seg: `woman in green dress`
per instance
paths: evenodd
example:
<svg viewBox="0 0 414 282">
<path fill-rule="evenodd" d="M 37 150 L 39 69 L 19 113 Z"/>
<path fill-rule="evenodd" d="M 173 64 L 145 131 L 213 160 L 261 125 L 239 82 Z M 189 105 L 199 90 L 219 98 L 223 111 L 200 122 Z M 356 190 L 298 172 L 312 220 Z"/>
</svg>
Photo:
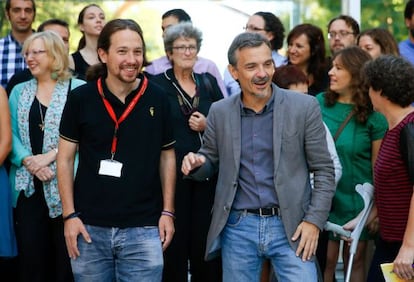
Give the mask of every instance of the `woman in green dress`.
<svg viewBox="0 0 414 282">
<path fill-rule="evenodd" d="M 387 123 L 382 115 L 373 111 L 372 105 L 367 95 L 360 74 L 360 70 L 365 63 L 371 59 L 368 53 L 357 47 L 348 47 L 335 54 L 329 74 L 330 80 L 330 86 L 328 91 L 317 96 L 321 106 L 323 119 L 333 136 L 337 135 L 338 128 L 344 123 L 343 129 L 337 137 L 335 143 L 338 155 L 342 165 L 342 176 L 340 180 L 332 203 L 332 207 L 329 217 L 329 221 L 342 225 L 356 217 L 363 208 L 364 204 L 362 197 L 355 191 L 356 184 L 373 183 L 372 168 L 379 150 L 380 144 L 387 128 Z M 351 281 L 365 281 L 365 255 L 369 233 L 365 230 L 361 235 L 355 256 L 351 275 Z M 327 263 L 324 275 L 324 282 L 333 281 L 337 261 L 339 253 L 340 239 L 331 234 L 328 244 Z M 346 270 L 349 256 L 349 244 L 344 244 L 343 252 L 344 264 Z M 349 122 L 343 122 L 349 117 Z"/>
</svg>

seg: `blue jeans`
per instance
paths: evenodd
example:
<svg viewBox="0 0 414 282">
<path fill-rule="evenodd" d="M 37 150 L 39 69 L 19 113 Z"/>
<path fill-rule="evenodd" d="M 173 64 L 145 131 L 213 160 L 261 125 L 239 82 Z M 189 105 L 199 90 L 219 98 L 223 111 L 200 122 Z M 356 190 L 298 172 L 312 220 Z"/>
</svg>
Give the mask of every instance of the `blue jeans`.
<svg viewBox="0 0 414 282">
<path fill-rule="evenodd" d="M 72 270 L 74 275 L 75 281 L 84 282 L 108 282 L 117 281 L 132 282 L 134 281 L 147 282 L 161 281 L 163 265 L 163 255 L 161 241 L 159 235 L 158 227 L 115 228 L 86 225 L 85 226 L 91 237 L 92 243 L 87 243 L 80 234 L 77 241 L 80 256 L 74 260 L 71 260 Z"/>
<path fill-rule="evenodd" d="M 317 281 L 317 275 L 316 266 L 314 261 L 309 261 L 303 262 L 301 258 L 295 255 L 295 251 L 291 248 L 287 239 L 282 221 L 278 216 L 262 216 L 248 213 L 241 211 L 231 211 L 226 225 L 221 235 L 222 245 L 223 281 L 248 282 L 259 281 L 260 277 L 262 264 L 265 258 L 270 259 L 278 281 L 288 282 L 289 281 L 301 281 L 308 282 Z"/>
</svg>

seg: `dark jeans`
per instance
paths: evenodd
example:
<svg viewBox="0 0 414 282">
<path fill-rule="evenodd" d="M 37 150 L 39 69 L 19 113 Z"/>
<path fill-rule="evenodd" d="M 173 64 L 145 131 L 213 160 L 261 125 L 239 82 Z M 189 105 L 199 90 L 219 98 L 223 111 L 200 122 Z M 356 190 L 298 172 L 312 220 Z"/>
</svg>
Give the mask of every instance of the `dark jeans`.
<svg viewBox="0 0 414 282">
<path fill-rule="evenodd" d="M 393 262 L 397 255 L 402 244 L 402 242 L 389 242 L 382 240 L 380 237 L 376 242 L 376 246 L 370 268 L 368 274 L 367 282 L 385 282 L 380 265 L 383 263 L 388 263 Z"/>
</svg>

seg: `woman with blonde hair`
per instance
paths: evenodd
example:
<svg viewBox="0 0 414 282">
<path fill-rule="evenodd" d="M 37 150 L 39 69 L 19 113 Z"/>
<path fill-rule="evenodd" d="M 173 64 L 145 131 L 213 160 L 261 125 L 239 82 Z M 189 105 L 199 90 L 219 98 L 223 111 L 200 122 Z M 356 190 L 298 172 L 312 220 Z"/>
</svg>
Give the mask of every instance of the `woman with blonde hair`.
<svg viewBox="0 0 414 282">
<path fill-rule="evenodd" d="M 82 80 L 72 79 L 68 64 L 67 50 L 61 37 L 50 30 L 32 34 L 25 42 L 22 51 L 33 79 L 19 84 L 12 89 L 9 101 L 12 131 L 12 140 L 10 180 L 17 225 L 16 234 L 19 253 L 19 263 L 18 267 L 19 281 L 72 281 L 73 279 L 63 234 L 62 207 L 57 187 L 56 170 L 56 161 L 60 119 L 68 93 L 74 88 L 84 83 Z"/>
</svg>

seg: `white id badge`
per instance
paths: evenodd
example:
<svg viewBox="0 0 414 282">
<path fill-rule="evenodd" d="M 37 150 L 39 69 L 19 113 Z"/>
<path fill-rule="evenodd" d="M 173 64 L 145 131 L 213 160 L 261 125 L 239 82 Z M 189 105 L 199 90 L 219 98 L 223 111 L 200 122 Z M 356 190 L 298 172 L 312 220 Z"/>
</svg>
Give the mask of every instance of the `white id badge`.
<svg viewBox="0 0 414 282">
<path fill-rule="evenodd" d="M 121 175 L 121 172 L 123 164 L 117 161 L 109 159 L 105 160 L 101 160 L 100 162 L 99 175 L 105 175 L 109 176 L 118 177 L 118 179 Z"/>
</svg>

